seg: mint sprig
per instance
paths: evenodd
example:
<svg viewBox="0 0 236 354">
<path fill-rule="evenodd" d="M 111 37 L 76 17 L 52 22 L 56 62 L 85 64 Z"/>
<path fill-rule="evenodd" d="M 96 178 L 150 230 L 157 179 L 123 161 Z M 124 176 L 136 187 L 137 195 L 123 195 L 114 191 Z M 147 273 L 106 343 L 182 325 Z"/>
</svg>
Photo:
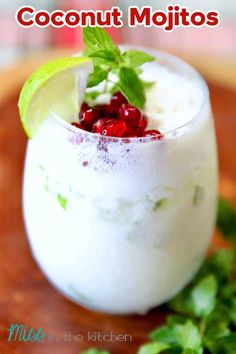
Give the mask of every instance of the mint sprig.
<svg viewBox="0 0 236 354">
<path fill-rule="evenodd" d="M 174 314 L 167 316 L 165 324 L 153 330 L 149 336 L 150 342 L 141 346 L 137 354 L 156 354 L 160 353 L 171 354 L 236 354 L 236 335 L 235 331 L 236 321 L 236 248 L 218 249 L 209 256 L 203 264 L 198 273 L 190 284 L 172 300 L 167 304 L 169 308 Z M 236 243 L 236 209 L 229 202 L 222 198 L 219 199 L 217 226 L 225 238 L 231 241 L 234 247 Z"/>
<path fill-rule="evenodd" d="M 84 55 L 88 56 L 93 60 L 94 68 L 94 73 L 90 75 L 88 85 L 89 88 L 94 87 L 103 82 L 105 82 L 105 93 L 115 92 L 113 90 L 120 90 L 127 99 L 129 103 L 143 110 L 146 99 L 145 91 L 154 83 L 147 83 L 140 79 L 140 75 L 142 71 L 139 67 L 145 63 L 153 61 L 156 59 L 149 54 L 139 50 L 128 50 L 123 53 L 120 50 L 112 40 L 106 31 L 98 27 L 89 27 L 89 26 L 83 29 L 83 38 L 85 45 Z M 117 82 L 112 82 L 109 77 L 109 73 L 113 73 L 117 78 Z M 110 86 L 108 89 L 108 82 Z"/>
</svg>

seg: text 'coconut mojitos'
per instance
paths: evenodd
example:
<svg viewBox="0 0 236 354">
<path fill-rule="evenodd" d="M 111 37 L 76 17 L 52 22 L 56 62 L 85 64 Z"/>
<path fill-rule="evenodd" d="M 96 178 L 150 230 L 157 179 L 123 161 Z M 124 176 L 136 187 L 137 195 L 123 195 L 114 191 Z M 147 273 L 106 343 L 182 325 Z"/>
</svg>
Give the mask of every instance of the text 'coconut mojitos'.
<svg viewBox="0 0 236 354">
<path fill-rule="evenodd" d="M 46 64 L 30 77 L 23 88 L 19 103 L 21 117 L 25 130 L 30 137 L 25 164 L 24 189 L 24 215 L 28 235 L 34 256 L 51 283 L 70 299 L 89 308 L 110 313 L 144 313 L 174 296 L 192 277 L 198 269 L 207 249 L 214 227 L 216 203 L 217 177 L 216 151 L 214 129 L 207 88 L 201 77 L 189 66 L 176 58 L 160 52 L 126 47 L 119 49 L 102 29 L 87 27 L 84 31 L 85 50 L 82 55 L 58 60 Z"/>
</svg>

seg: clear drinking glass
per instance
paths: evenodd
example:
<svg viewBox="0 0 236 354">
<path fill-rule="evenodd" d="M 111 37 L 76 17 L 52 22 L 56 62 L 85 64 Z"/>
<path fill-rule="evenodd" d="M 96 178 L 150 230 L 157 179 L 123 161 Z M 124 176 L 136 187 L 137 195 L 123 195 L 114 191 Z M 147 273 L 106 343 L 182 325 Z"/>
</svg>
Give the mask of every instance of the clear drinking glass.
<svg viewBox="0 0 236 354">
<path fill-rule="evenodd" d="M 158 62 L 172 70 L 190 78 L 194 84 L 199 86 L 203 93 L 203 98 L 197 114 L 189 119 L 188 123 L 164 134 L 164 139 L 154 141 L 152 137 L 126 139 L 105 137 L 77 129 L 53 114 L 46 120 L 38 133 L 28 144 L 24 178 L 24 215 L 28 236 L 34 257 L 51 283 L 68 298 L 86 307 L 100 311 L 120 314 L 143 313 L 171 298 L 188 283 L 200 266 L 209 244 L 214 228 L 215 222 L 217 187 L 217 159 L 214 128 L 207 86 L 201 77 L 188 65 L 176 58 L 160 52 L 150 52 L 158 57 Z"/>
</svg>

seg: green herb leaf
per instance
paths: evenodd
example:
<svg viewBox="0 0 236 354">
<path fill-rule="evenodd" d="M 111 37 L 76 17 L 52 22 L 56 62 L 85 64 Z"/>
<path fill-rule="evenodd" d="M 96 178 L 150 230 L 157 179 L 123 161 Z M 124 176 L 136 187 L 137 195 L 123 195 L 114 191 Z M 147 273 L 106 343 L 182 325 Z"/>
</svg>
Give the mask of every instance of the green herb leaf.
<svg viewBox="0 0 236 354">
<path fill-rule="evenodd" d="M 184 316 L 176 315 L 169 315 L 167 318 L 167 323 L 170 327 L 171 326 L 178 324 L 185 324 L 187 322 L 188 318 Z"/>
<path fill-rule="evenodd" d="M 193 201 L 193 205 L 198 206 L 204 197 L 204 189 L 202 187 L 197 185 L 194 190 Z"/>
<path fill-rule="evenodd" d="M 227 238 L 233 242 L 236 243 L 236 210 L 231 203 L 220 197 L 219 199 L 218 206 L 218 212 L 217 225 L 220 230 L 225 238 Z"/>
<path fill-rule="evenodd" d="M 160 343 L 149 343 L 142 346 L 141 347 L 138 352 L 138 354 L 157 354 L 161 353 L 165 350 L 169 348 L 169 346 L 168 344 Z"/>
<path fill-rule="evenodd" d="M 210 350 L 216 339 L 230 334 L 229 325 L 230 321 L 228 308 L 225 306 L 221 304 L 220 303 L 217 307 L 206 320 L 205 325 L 205 329 L 204 340 L 206 347 Z"/>
<path fill-rule="evenodd" d="M 156 211 L 163 206 L 166 200 L 166 198 L 162 198 L 158 200 L 155 204 L 153 208 L 153 211 Z"/>
<path fill-rule="evenodd" d="M 211 349 L 213 354 L 232 354 L 236 353 L 236 334 L 230 334 L 230 335 L 217 339 Z"/>
<path fill-rule="evenodd" d="M 63 209 L 66 209 L 68 201 L 67 199 L 62 196 L 63 195 L 58 194 L 57 197 L 57 199 L 59 203 Z"/>
<path fill-rule="evenodd" d="M 197 353 L 202 354 L 202 342 L 200 333 L 197 326 L 190 320 L 186 320 L 185 323 L 169 325 L 160 327 L 153 331 L 150 335 L 151 340 L 156 342 L 161 343 L 169 344 L 171 348 L 176 348 L 178 347 L 191 349 L 196 350 Z"/>
<path fill-rule="evenodd" d="M 203 317 L 209 315 L 213 309 L 215 305 L 217 290 L 217 283 L 216 279 L 213 274 L 208 275 L 197 283 L 185 289 L 180 293 L 169 303 L 169 307 L 174 310 L 180 313 L 186 314 L 190 316 Z"/>
<path fill-rule="evenodd" d="M 112 39 L 105 30 L 99 27 L 90 27 L 88 26 L 83 29 L 83 39 L 86 47 L 85 48 L 84 54 L 90 56 L 99 51 L 100 51 L 104 50 L 108 52 L 113 53 L 113 55 L 119 57 L 120 55 L 120 51 L 118 47 L 114 44 Z"/>
<path fill-rule="evenodd" d="M 93 91 L 91 92 L 86 92 L 84 96 L 84 101 L 87 102 L 92 102 L 102 93 L 98 91 Z"/>
<path fill-rule="evenodd" d="M 80 353 L 83 354 L 110 354 L 109 352 L 105 351 L 101 350 L 103 351 L 101 351 L 95 348 L 92 348 L 87 350 Z"/>
<path fill-rule="evenodd" d="M 178 343 L 182 348 L 186 348 L 195 350 L 200 354 L 202 353 L 202 343 L 201 336 L 197 327 L 193 322 L 189 320 L 185 324 L 181 325 L 176 325 L 175 328 L 177 334 L 179 338 L 179 343 Z"/>
<path fill-rule="evenodd" d="M 216 277 L 218 281 L 218 283 L 222 283 L 226 278 L 233 270 L 235 254 L 235 251 L 232 249 L 218 249 L 220 250 L 216 250 L 213 254 L 208 257 L 200 269 L 200 270 L 197 276 L 196 275 L 196 280 L 202 278 L 210 273 L 213 273 Z"/>
<path fill-rule="evenodd" d="M 150 82 L 142 80 L 143 85 L 146 90 L 147 90 L 152 87 L 154 87 L 152 86 L 156 84 L 156 82 L 154 81 L 150 81 Z"/>
<path fill-rule="evenodd" d="M 102 49 L 91 53 L 90 56 L 92 58 L 99 58 L 104 59 L 104 63 L 107 62 L 108 62 L 109 65 L 111 63 L 109 62 L 116 61 L 116 54 L 115 56 L 114 52 L 104 49 Z"/>
<path fill-rule="evenodd" d="M 194 288 L 191 295 L 192 295 L 194 307 L 194 312 L 196 316 L 203 317 L 207 316 L 211 313 L 215 306 L 217 291 L 217 283 L 216 279 L 214 275 L 209 275 L 198 283 Z"/>
<path fill-rule="evenodd" d="M 230 306 L 230 319 L 235 327 L 236 325 L 236 296 L 232 298 L 231 297 Z"/>
<path fill-rule="evenodd" d="M 141 81 L 135 71 L 131 68 L 126 68 L 124 67 L 119 70 L 119 81 L 117 85 L 118 85 L 121 91 L 130 103 L 139 108 L 142 109 L 144 108 L 145 100 L 145 95 L 143 86 Z"/>
<path fill-rule="evenodd" d="M 178 343 L 178 337 L 175 329 L 176 327 L 172 325 L 166 325 L 159 327 L 151 332 L 149 336 L 149 337 L 152 341 L 159 342 L 163 343 L 174 344 Z"/>
<path fill-rule="evenodd" d="M 188 348 L 184 349 L 185 350 L 181 353 L 184 354 L 198 354 L 198 351 L 191 349 Z"/>
<path fill-rule="evenodd" d="M 143 63 L 154 61 L 155 59 L 154 57 L 147 53 L 139 50 L 128 50 L 122 54 L 122 58 L 121 58 L 123 65 L 129 68 L 134 68 L 138 66 L 145 64 Z"/>
<path fill-rule="evenodd" d="M 89 77 L 89 78 L 87 86 L 90 87 L 96 86 L 106 79 L 108 75 L 108 71 L 104 70 L 103 69 L 99 67 L 95 67 L 94 70 L 94 71 Z"/>
</svg>

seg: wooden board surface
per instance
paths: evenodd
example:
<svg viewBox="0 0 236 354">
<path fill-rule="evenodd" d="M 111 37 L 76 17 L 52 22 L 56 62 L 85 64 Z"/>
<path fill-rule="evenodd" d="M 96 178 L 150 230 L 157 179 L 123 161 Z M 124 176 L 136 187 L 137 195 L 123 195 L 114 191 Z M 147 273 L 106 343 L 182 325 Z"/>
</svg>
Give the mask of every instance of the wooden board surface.
<svg viewBox="0 0 236 354">
<path fill-rule="evenodd" d="M 92 346 L 96 346 L 109 350 L 114 354 L 132 354 L 136 353 L 138 346 L 146 341 L 148 332 L 163 321 L 167 311 L 165 307 L 154 310 L 144 317 L 140 316 L 127 317 L 104 315 L 88 311 L 70 302 L 54 290 L 45 279 L 32 258 L 27 241 L 22 219 L 21 200 L 21 191 L 24 155 L 26 144 L 26 140 L 20 124 L 17 109 L 18 92 L 13 92 L 0 105 L 0 236 L 0 353 L 37 354 L 79 354 L 81 350 Z M 213 109 L 216 120 L 216 127 L 219 150 L 220 174 L 220 184 L 221 192 L 227 197 L 236 201 L 236 190 L 235 186 L 236 172 L 236 92 L 214 85 L 210 85 L 210 89 Z M 46 340 L 42 343 L 31 343 L 7 342 L 8 333 L 7 329 L 11 323 L 23 323 L 29 327 L 42 328 L 45 333 L 55 336 L 53 341 Z M 119 334 L 125 334 L 132 337 L 132 341 L 120 342 L 116 341 L 96 343 L 91 340 L 88 342 L 87 337 L 89 333 L 95 332 Z M 79 334 L 83 336 L 83 340 L 75 341 L 73 337 L 65 342 L 64 333 Z M 214 243 L 218 245 L 222 242 L 216 237 Z"/>
</svg>

